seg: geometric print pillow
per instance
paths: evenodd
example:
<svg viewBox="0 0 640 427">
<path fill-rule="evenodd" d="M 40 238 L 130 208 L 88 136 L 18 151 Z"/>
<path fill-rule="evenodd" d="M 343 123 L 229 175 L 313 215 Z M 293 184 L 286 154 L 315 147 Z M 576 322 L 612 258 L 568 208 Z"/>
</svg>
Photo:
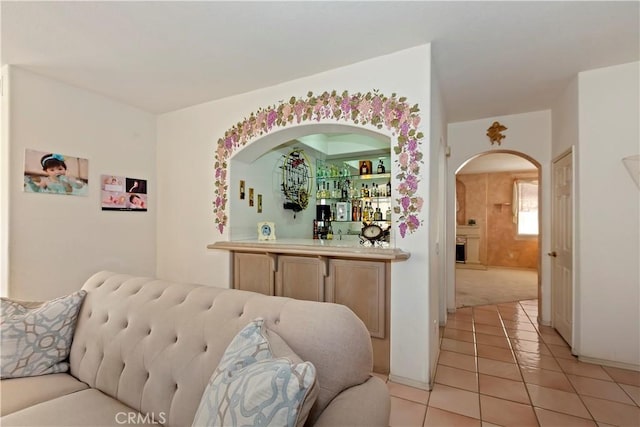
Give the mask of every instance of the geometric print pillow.
<svg viewBox="0 0 640 427">
<path fill-rule="evenodd" d="M 240 331 L 229 345 L 205 389 L 193 422 L 193 427 L 208 426 L 303 426 L 317 397 L 318 391 L 315 366 L 310 362 L 296 363 L 287 358 L 274 358 L 263 320 L 259 318 L 253 321 Z"/>
<path fill-rule="evenodd" d="M 79 309 L 86 293 L 83 289 L 70 295 L 61 297 L 45 302 L 29 302 L 12 300 L 7 298 L 0 298 L 1 365 L 0 378 L 14 378 L 64 372 L 68 371 L 69 366 L 67 362 Z"/>
</svg>

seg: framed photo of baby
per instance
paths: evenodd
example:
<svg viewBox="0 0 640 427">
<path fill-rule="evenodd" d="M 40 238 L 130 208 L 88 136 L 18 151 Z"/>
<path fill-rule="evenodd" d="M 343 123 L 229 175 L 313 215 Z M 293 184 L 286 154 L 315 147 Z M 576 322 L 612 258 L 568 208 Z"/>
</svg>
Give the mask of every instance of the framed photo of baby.
<svg viewBox="0 0 640 427">
<path fill-rule="evenodd" d="M 147 181 L 140 179 L 114 175 L 101 175 L 101 205 L 103 211 L 147 211 Z"/>
<path fill-rule="evenodd" d="M 87 196 L 88 192 L 88 160 L 86 159 L 62 154 L 55 152 L 49 152 L 29 149 L 25 149 L 25 156 L 24 179 L 23 188 L 25 192 L 65 195 Z"/>
</svg>

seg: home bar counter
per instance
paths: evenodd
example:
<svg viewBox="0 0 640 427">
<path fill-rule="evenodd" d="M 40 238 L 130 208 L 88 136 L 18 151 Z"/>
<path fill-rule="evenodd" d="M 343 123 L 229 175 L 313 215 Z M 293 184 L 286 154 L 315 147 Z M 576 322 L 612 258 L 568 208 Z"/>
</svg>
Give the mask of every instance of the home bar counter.
<svg viewBox="0 0 640 427">
<path fill-rule="evenodd" d="M 283 239 L 261 241 L 254 240 L 220 241 L 206 246 L 210 249 L 226 250 L 232 253 L 232 282 L 234 288 L 270 295 L 283 296 L 298 299 L 343 304 L 350 308 L 364 323 L 371 335 L 374 358 L 374 371 L 386 375 L 389 371 L 390 335 L 390 289 L 391 285 L 390 262 L 408 260 L 410 254 L 397 248 L 364 246 L 357 240 Z"/>
</svg>

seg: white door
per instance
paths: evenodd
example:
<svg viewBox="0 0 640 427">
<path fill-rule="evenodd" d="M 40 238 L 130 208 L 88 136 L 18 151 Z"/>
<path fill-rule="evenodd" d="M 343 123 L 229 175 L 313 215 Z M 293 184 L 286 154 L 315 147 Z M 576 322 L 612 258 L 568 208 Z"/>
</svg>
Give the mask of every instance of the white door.
<svg viewBox="0 0 640 427">
<path fill-rule="evenodd" d="M 552 202 L 551 245 L 551 252 L 547 255 L 551 256 L 552 272 L 551 282 L 552 296 L 552 325 L 567 342 L 571 347 L 572 343 L 573 309 L 573 249 L 572 245 L 573 239 L 572 167 L 573 163 L 571 150 L 553 162 Z"/>
</svg>

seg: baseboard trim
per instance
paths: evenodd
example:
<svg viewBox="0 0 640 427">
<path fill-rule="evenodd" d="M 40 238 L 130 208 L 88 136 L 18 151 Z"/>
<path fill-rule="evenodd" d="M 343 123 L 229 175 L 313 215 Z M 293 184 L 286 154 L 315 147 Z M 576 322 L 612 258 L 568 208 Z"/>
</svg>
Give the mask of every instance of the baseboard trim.
<svg viewBox="0 0 640 427">
<path fill-rule="evenodd" d="M 630 370 L 635 371 L 640 371 L 640 365 L 630 363 L 620 362 L 603 359 L 582 356 L 578 356 L 578 359 L 583 362 L 589 363 L 618 368 Z"/>
<path fill-rule="evenodd" d="M 431 389 L 430 384 L 403 377 L 390 374 L 389 377 L 389 381 L 400 384 L 424 390 L 430 391 Z"/>
<path fill-rule="evenodd" d="M 539 324 L 543 326 L 547 326 L 551 327 L 552 326 L 550 321 L 548 322 L 543 321 L 539 315 L 537 318 L 538 325 Z"/>
</svg>

